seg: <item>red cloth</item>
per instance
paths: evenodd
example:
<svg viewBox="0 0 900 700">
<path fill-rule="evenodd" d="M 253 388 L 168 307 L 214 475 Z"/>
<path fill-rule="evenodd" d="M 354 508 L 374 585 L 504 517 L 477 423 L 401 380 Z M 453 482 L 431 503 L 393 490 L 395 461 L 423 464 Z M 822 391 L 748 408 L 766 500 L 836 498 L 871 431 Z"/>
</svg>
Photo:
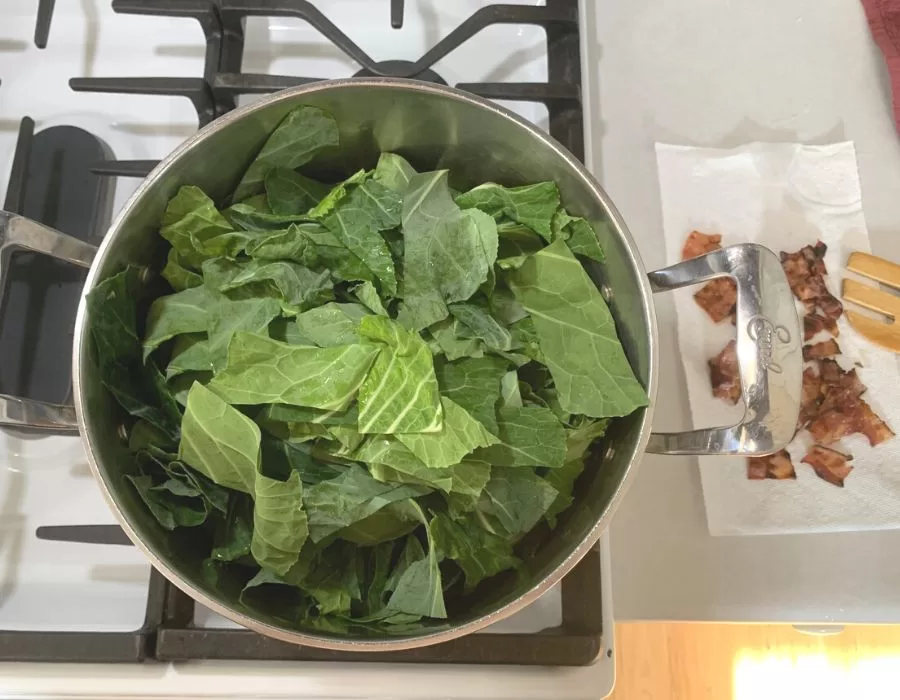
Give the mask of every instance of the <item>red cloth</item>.
<svg viewBox="0 0 900 700">
<path fill-rule="evenodd" d="M 890 78 L 892 87 L 894 119 L 899 131 L 900 129 L 900 0 L 862 0 L 872 35 L 883 54 Z"/>
</svg>

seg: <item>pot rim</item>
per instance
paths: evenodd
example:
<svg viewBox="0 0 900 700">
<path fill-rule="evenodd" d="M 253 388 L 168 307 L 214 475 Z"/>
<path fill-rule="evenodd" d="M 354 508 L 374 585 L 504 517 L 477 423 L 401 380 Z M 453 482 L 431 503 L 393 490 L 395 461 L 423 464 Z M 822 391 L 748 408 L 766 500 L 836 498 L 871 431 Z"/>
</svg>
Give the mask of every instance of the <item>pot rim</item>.
<svg viewBox="0 0 900 700">
<path fill-rule="evenodd" d="M 76 318 L 73 348 L 73 394 L 79 432 L 85 445 L 88 462 L 106 501 L 122 528 L 153 566 L 173 584 L 196 601 L 233 622 L 269 637 L 291 643 L 338 651 L 367 652 L 400 651 L 449 641 L 480 630 L 523 609 L 557 584 L 595 545 L 608 526 L 617 507 L 635 478 L 636 462 L 642 457 L 649 438 L 657 390 L 658 338 L 657 323 L 651 288 L 636 245 L 621 216 L 606 193 L 584 165 L 552 136 L 504 107 L 456 88 L 406 79 L 375 77 L 321 81 L 280 91 L 227 113 L 204 127 L 177 147 L 152 170 L 128 200 L 113 222 L 99 247 L 83 288 Z M 645 322 L 650 332 L 648 356 L 648 405 L 645 409 L 631 462 L 605 511 L 577 547 L 545 577 L 535 582 L 530 589 L 499 608 L 466 623 L 416 636 L 378 639 L 342 639 L 317 635 L 268 624 L 224 605 L 189 583 L 173 568 L 164 563 L 138 534 L 129 517 L 118 505 L 97 463 L 92 435 L 86 423 L 81 380 L 81 358 L 85 348 L 86 308 L 85 297 L 99 281 L 98 275 L 123 223 L 144 194 L 192 148 L 216 131 L 274 104 L 323 91 L 333 91 L 363 86 L 430 93 L 467 103 L 495 114 L 549 146 L 576 171 L 607 212 L 617 232 L 626 242 L 631 264 L 638 272 Z"/>
</svg>

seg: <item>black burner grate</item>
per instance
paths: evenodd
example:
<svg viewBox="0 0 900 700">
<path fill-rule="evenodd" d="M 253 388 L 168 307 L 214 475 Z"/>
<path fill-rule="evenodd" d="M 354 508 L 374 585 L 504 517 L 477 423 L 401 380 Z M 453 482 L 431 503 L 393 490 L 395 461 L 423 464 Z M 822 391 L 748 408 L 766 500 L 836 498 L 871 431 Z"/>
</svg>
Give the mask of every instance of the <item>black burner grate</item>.
<svg viewBox="0 0 900 700">
<path fill-rule="evenodd" d="M 457 83 L 456 87 L 490 99 L 544 103 L 549 113 L 549 132 L 582 160 L 584 146 L 577 0 L 548 0 L 543 7 L 495 4 L 482 7 L 416 61 L 374 61 L 310 2 L 304 0 L 113 0 L 113 9 L 119 13 L 187 18 L 200 22 L 207 43 L 203 76 L 199 78 L 72 78 L 72 90 L 187 97 L 194 104 L 201 127 L 235 107 L 239 95 L 266 93 L 319 80 L 311 77 L 241 73 L 244 44 L 242 19 L 253 16 L 289 16 L 305 21 L 362 67 L 359 74 L 441 80 L 432 70 L 434 64 L 488 26 L 500 24 L 535 25 L 545 29 L 547 40 L 548 82 L 544 83 Z M 396 662 L 573 666 L 592 664 L 603 650 L 600 598 L 601 578 L 599 552 L 593 551 L 562 581 L 562 625 L 535 633 L 505 634 L 479 633 L 439 645 L 402 652 L 367 654 L 337 652 L 281 643 L 246 630 L 195 628 L 194 602 L 155 571 L 151 574 L 145 624 L 133 633 L 72 632 L 0 632 L 0 661 L 130 662 L 156 660 L 233 659 L 313 661 L 391 661 Z M 106 160 L 95 165 L 91 171 L 104 176 L 144 177 L 158 162 Z M 400 28 L 403 22 L 404 0 L 390 1 L 390 26 Z M 22 184 L 13 176 L 8 191 L 20 200 Z M 121 538 L 115 535 L 107 541 L 121 543 Z"/>
</svg>

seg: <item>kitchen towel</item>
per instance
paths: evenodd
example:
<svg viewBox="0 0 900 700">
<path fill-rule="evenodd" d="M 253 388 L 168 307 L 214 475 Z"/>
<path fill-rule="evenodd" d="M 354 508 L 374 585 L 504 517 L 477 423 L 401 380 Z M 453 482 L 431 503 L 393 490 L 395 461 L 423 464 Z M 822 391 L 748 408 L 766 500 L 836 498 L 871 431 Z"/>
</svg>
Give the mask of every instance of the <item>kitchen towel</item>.
<svg viewBox="0 0 900 700">
<path fill-rule="evenodd" d="M 894 118 L 896 126 L 900 131 L 900 0 L 862 0 L 865 12 L 873 38 L 882 52 L 889 76 L 892 89 Z"/>
<path fill-rule="evenodd" d="M 722 234 L 722 246 L 753 241 L 777 251 L 793 252 L 820 239 L 829 247 L 825 259 L 829 291 L 838 297 L 845 263 L 850 251 L 870 251 L 862 204 L 854 145 L 850 142 L 824 146 L 756 143 L 728 150 L 656 144 L 667 261 L 678 262 L 686 236 L 692 231 Z M 842 441 L 837 449 L 853 455 L 853 468 L 842 489 L 825 482 L 801 461 L 811 443 L 807 433 L 801 433 L 788 448 L 797 474 L 796 480 L 747 480 L 744 457 L 700 457 L 700 471 L 709 530 L 712 535 L 738 535 L 868 530 L 900 528 L 900 437 L 871 448 L 863 436 L 855 435 Z M 695 428 L 737 423 L 743 414 L 742 402 L 733 407 L 712 396 L 707 362 L 735 335 L 731 323 L 714 324 L 692 298 L 699 286 L 674 291 L 679 345 Z M 895 432 L 900 432 L 900 373 L 896 356 L 873 345 L 855 333 L 843 317 L 839 321 L 839 343 L 843 356 L 838 358 L 845 369 L 857 362 L 858 375 L 869 389 L 863 397 Z"/>
</svg>

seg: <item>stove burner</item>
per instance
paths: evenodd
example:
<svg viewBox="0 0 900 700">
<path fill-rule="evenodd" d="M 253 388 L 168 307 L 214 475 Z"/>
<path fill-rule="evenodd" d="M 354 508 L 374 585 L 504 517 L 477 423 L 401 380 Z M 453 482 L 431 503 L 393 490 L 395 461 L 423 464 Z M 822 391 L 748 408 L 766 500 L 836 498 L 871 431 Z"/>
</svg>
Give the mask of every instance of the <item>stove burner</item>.
<svg viewBox="0 0 900 700">
<path fill-rule="evenodd" d="M 325 16 L 311 0 L 112 0 L 112 9 L 121 14 L 192 18 L 200 24 L 207 44 L 202 77 L 72 78 L 71 88 L 76 91 L 176 96 L 189 99 L 196 109 L 201 127 L 234 108 L 241 95 L 263 94 L 317 80 L 317 76 L 254 74 L 241 71 L 244 46 L 243 20 L 247 17 L 289 17 L 306 22 L 356 64 L 364 67 L 357 76 L 392 75 L 446 84 L 431 68 L 479 32 L 491 26 L 517 24 L 543 27 L 547 38 L 547 82 L 460 82 L 454 86 L 487 99 L 539 103 L 546 105 L 550 132 L 580 159 L 584 154 L 578 14 L 578 0 L 546 0 L 543 5 L 484 4 L 414 61 L 375 61 Z M 133 632 L 0 631 L 0 661 L 140 662 L 146 659 L 178 661 L 195 659 L 372 662 L 573 666 L 593 664 L 606 649 L 600 601 L 601 567 L 600 553 L 593 549 L 561 582 L 561 625 L 534 633 L 476 633 L 435 646 L 390 653 L 348 653 L 291 645 L 246 630 L 197 628 L 194 624 L 194 601 L 154 570 L 150 579 L 145 623 Z M 128 544 L 127 538 L 116 526 L 39 527 L 38 538 L 79 542 Z M 144 177 L 156 162 L 148 160 L 117 161 L 99 152 L 91 171 L 104 177 Z M 9 203 L 19 205 L 18 211 L 32 212 L 25 204 L 24 190 L 27 148 L 20 148 L 22 164 L 11 179 Z M 39 0 L 44 11 L 36 33 L 39 46 L 44 41 L 54 0 Z M 403 22 L 403 0 L 391 0 L 391 27 L 400 28 Z M 0 343 L 1 365 L 10 364 Z M 57 170 L 45 164 L 41 170 L 53 175 Z M 26 143 L 32 134 L 29 126 L 22 134 Z"/>
<path fill-rule="evenodd" d="M 449 85 L 444 79 L 431 69 L 426 69 L 415 75 L 410 76 L 411 71 L 416 67 L 414 62 L 403 60 L 389 60 L 376 63 L 375 66 L 379 72 L 371 71 L 365 68 L 355 73 L 353 77 L 371 77 L 380 76 L 403 77 L 411 76 L 414 79 L 444 85 Z"/>
</svg>

